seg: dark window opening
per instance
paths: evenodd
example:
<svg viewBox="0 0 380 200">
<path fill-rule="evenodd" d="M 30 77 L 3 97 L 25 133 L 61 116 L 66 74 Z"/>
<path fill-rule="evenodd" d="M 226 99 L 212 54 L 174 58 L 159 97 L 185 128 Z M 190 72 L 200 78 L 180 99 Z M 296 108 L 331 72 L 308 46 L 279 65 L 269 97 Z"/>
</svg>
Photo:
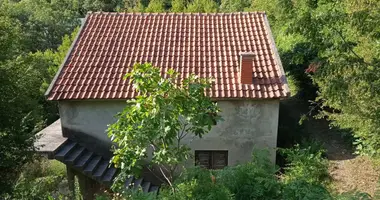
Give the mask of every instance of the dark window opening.
<svg viewBox="0 0 380 200">
<path fill-rule="evenodd" d="M 222 169 L 226 166 L 228 165 L 228 151 L 197 151 L 199 150 L 195 151 L 195 165 L 203 167 L 209 169 Z"/>
</svg>

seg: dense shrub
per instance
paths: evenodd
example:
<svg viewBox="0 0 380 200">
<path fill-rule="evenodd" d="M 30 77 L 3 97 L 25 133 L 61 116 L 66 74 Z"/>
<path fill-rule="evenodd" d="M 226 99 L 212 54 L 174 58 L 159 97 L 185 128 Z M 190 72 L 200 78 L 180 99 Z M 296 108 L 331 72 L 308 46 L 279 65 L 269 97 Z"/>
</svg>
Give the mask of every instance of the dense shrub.
<svg viewBox="0 0 380 200">
<path fill-rule="evenodd" d="M 338 195 L 330 192 L 326 186 L 328 182 L 327 164 L 326 160 L 322 156 L 322 151 L 319 144 L 313 142 L 306 146 L 302 145 L 297 145 L 293 148 L 289 149 L 282 149 L 281 152 L 286 156 L 288 163 L 285 172 L 282 176 L 275 176 L 279 172 L 275 166 L 268 160 L 268 151 L 255 151 L 252 161 L 234 167 L 230 167 L 220 170 L 208 170 L 200 168 L 187 169 L 179 179 L 174 182 L 174 187 L 162 186 L 158 196 L 142 193 L 141 191 L 133 192 L 126 192 L 122 199 L 145 200 L 233 200 L 253 200 L 257 199 L 264 200 L 352 200 L 360 199 L 365 200 L 370 198 L 369 194 L 357 192 L 346 193 Z"/>
<path fill-rule="evenodd" d="M 284 186 L 282 192 L 282 198 L 280 199 L 299 199 L 320 200 L 326 200 L 333 199 L 328 191 L 322 184 L 314 183 L 307 182 L 306 180 L 301 180 L 293 179 L 295 180 L 288 181 Z"/>
<path fill-rule="evenodd" d="M 57 161 L 50 161 L 44 159 L 33 162 L 26 164 L 23 168 L 20 178 L 16 181 L 15 188 L 13 192 L 12 196 L 7 197 L 7 199 L 40 200 L 39 199 L 43 200 L 55 197 L 63 196 L 63 194 L 60 194 L 59 188 L 65 185 L 64 183 L 65 177 L 65 166 Z"/>
<path fill-rule="evenodd" d="M 380 199 L 375 196 L 373 199 L 369 194 L 366 193 L 354 191 L 350 192 L 348 192 L 338 195 L 333 199 L 338 200 L 363 200 L 378 199 Z"/>
<path fill-rule="evenodd" d="M 283 176 L 284 183 L 288 183 L 294 181 L 299 181 L 301 180 L 313 184 L 323 184 L 327 182 L 329 177 L 328 168 L 328 163 L 327 159 L 323 158 L 322 155 L 324 151 L 313 148 L 314 145 L 302 148 L 297 144 L 294 148 L 288 149 L 281 149 L 281 151 L 285 156 L 288 163 L 285 169 L 285 173 Z"/>
<path fill-rule="evenodd" d="M 254 153 L 252 161 L 248 163 L 234 167 L 230 167 L 225 169 L 218 172 L 217 181 L 223 184 L 235 195 L 235 199 L 239 200 L 250 199 L 276 199 L 280 194 L 281 185 L 279 184 L 275 174 L 277 170 L 272 163 L 268 160 L 269 154 L 263 151 L 258 151 L 258 153 Z"/>
<path fill-rule="evenodd" d="M 233 199 L 230 191 L 223 185 L 222 181 L 216 180 L 215 175 L 216 171 L 210 171 L 205 169 L 199 168 L 194 168 L 186 171 L 182 177 L 176 182 L 175 191 L 171 190 L 167 190 L 163 189 L 161 193 L 160 198 L 161 199 L 169 200 L 174 199 L 180 200 L 185 199 L 194 199 L 217 200 L 228 200 Z"/>
</svg>

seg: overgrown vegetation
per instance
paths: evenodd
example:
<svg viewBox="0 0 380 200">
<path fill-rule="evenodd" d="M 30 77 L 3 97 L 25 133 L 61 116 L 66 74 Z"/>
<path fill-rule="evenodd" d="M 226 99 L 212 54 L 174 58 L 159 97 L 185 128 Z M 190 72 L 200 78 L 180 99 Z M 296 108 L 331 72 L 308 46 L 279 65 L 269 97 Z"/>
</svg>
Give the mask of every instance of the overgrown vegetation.
<svg viewBox="0 0 380 200">
<path fill-rule="evenodd" d="M 66 172 L 65 165 L 57 161 L 51 161 L 44 159 L 39 159 L 23 166 L 20 177 L 15 181 L 15 187 L 12 195 L 6 196 L 5 195 L 5 199 L 27 199 L 44 200 L 50 197 L 61 197 L 68 196 L 67 189 L 67 182 L 65 178 Z"/>
<path fill-rule="evenodd" d="M 284 58 L 283 60 L 287 71 L 291 76 L 296 78 L 301 88 L 300 92 L 304 94 L 311 90 L 307 86 L 311 79 L 316 85 L 318 90 L 316 99 L 308 97 L 307 100 L 315 100 L 315 108 L 320 108 L 320 116 L 332 121 L 331 125 L 350 130 L 354 134 L 358 152 L 376 157 L 379 153 L 380 136 L 379 131 L 380 124 L 378 120 L 379 91 L 378 87 L 379 73 L 377 69 L 380 67 L 379 62 L 380 48 L 379 44 L 380 38 L 380 31 L 377 25 L 380 21 L 380 1 L 370 1 L 352 0 L 336 1 L 332 0 L 320 1 L 299 0 L 295 1 L 273 1 L 269 4 L 264 0 L 254 2 L 254 7 L 268 11 L 269 18 L 276 37 L 277 43 Z M 311 78 L 304 79 L 306 70 Z"/>
<path fill-rule="evenodd" d="M 34 155 L 34 142 L 36 138 L 35 133 L 47 124 L 53 123 L 58 117 L 57 109 L 55 103 L 47 102 L 43 95 L 47 87 L 62 61 L 75 35 L 74 29 L 78 24 L 77 16 L 68 11 L 61 10 L 68 5 L 60 1 L 47 2 L 43 0 L 37 1 L 26 0 L 18 2 L 8 1 L 0 1 L 0 97 L 0 178 L 0 198 L 7 193 L 12 193 L 13 188 L 24 164 L 35 159 Z"/>
<path fill-rule="evenodd" d="M 169 187 L 162 187 L 158 195 L 146 194 L 141 192 L 126 192 L 123 199 L 146 200 L 183 200 L 187 199 L 226 200 L 242 200 L 249 199 L 266 200 L 264 199 L 273 200 L 291 199 L 330 200 L 372 199 L 368 194 L 355 191 L 342 194 L 337 194 L 328 190 L 327 167 L 326 159 L 321 157 L 321 151 L 317 150 L 311 157 L 312 152 L 310 148 L 302 148 L 295 146 L 294 148 L 283 151 L 284 156 L 290 161 L 287 166 L 287 170 L 282 175 L 279 171 L 268 159 L 268 152 L 256 149 L 251 162 L 233 167 L 228 167 L 224 169 L 211 171 L 206 169 L 198 168 L 192 168 L 187 170 L 182 177 L 174 183 L 175 190 L 174 191 Z M 309 160 L 309 162 L 303 163 L 304 160 Z"/>
</svg>

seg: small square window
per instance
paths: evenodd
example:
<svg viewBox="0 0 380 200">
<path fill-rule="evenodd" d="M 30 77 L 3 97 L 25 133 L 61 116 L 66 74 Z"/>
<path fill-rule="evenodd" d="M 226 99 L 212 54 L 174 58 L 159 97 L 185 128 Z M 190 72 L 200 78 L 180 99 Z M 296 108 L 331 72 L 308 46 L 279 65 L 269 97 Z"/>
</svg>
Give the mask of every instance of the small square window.
<svg viewBox="0 0 380 200">
<path fill-rule="evenodd" d="M 209 169 L 221 169 L 228 165 L 228 151 L 200 151 L 196 150 L 195 153 L 195 165 L 203 167 Z"/>
</svg>

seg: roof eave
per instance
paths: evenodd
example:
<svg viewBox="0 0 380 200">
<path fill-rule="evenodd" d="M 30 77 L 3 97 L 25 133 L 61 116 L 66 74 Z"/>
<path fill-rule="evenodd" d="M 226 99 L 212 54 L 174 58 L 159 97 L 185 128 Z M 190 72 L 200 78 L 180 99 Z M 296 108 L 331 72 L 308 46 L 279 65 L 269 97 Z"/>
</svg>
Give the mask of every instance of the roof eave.
<svg viewBox="0 0 380 200">
<path fill-rule="evenodd" d="M 77 43 L 80 36 L 87 22 L 87 19 L 89 14 L 87 14 L 84 19 L 77 34 L 68 51 L 63 61 L 55 75 L 47 90 L 44 95 L 48 99 L 51 92 L 58 78 L 62 71 L 62 70 L 67 63 L 68 60 L 74 48 Z"/>
<path fill-rule="evenodd" d="M 267 29 L 268 36 L 271 43 L 271 47 L 273 51 L 274 55 L 280 69 L 281 75 L 280 79 L 282 83 L 284 86 L 286 96 L 281 99 L 286 98 L 291 96 L 290 91 L 285 73 L 281 60 L 279 55 L 278 50 L 275 44 L 275 40 L 274 40 L 273 36 L 268 19 L 266 13 L 264 16 L 264 23 Z"/>
</svg>

